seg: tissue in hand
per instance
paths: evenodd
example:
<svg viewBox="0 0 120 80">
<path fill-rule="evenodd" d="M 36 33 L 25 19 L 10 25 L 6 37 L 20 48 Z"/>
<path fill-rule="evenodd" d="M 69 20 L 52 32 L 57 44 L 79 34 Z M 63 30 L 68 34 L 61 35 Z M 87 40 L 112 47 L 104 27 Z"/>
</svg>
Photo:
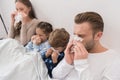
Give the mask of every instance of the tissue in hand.
<svg viewBox="0 0 120 80">
<path fill-rule="evenodd" d="M 76 41 L 81 41 L 82 43 L 83 39 L 82 38 L 76 35 L 75 34 L 73 39 Z M 76 45 L 74 42 L 73 45 L 71 48 L 71 53 L 74 53 L 75 52 L 74 48 Z"/>
<path fill-rule="evenodd" d="M 16 23 L 20 22 L 22 20 L 22 16 L 19 12 L 15 17 L 15 19 Z"/>
<path fill-rule="evenodd" d="M 74 35 L 74 40 L 78 41 L 82 41 L 84 40 L 76 35 Z"/>
</svg>

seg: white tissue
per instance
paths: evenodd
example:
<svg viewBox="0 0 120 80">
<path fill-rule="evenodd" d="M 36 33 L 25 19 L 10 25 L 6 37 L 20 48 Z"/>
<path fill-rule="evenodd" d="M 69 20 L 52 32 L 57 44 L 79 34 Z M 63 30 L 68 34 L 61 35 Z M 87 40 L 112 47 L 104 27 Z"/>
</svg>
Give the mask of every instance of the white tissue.
<svg viewBox="0 0 120 80">
<path fill-rule="evenodd" d="M 53 47 L 50 48 L 54 51 L 59 55 L 60 55 L 59 51 L 54 49 Z"/>
<path fill-rule="evenodd" d="M 15 17 L 15 19 L 16 23 L 20 22 L 22 20 L 22 16 L 19 12 Z"/>
<path fill-rule="evenodd" d="M 83 41 L 83 39 L 82 38 L 77 36 L 78 35 L 74 35 L 74 40 L 79 41 Z"/>
</svg>

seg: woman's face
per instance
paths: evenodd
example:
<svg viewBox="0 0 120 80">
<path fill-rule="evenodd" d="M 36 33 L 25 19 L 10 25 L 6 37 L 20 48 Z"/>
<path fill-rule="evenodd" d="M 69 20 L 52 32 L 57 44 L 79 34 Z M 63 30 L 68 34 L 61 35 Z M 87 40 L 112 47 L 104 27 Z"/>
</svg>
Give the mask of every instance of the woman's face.
<svg viewBox="0 0 120 80">
<path fill-rule="evenodd" d="M 22 3 L 20 2 L 16 2 L 15 6 L 16 4 L 16 8 L 17 12 L 24 13 L 27 15 L 28 15 L 31 9 L 32 8 L 28 7 Z"/>
</svg>

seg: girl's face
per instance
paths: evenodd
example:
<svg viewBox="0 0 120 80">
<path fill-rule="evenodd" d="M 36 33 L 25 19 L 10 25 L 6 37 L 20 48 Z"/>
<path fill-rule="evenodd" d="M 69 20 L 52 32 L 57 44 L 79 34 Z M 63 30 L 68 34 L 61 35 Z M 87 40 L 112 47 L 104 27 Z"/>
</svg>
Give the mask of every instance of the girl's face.
<svg viewBox="0 0 120 80">
<path fill-rule="evenodd" d="M 23 13 L 27 15 L 28 15 L 31 9 L 32 8 L 28 7 L 22 3 L 20 2 L 16 2 L 15 5 L 16 5 L 16 9 L 18 13 Z"/>
<path fill-rule="evenodd" d="M 36 28 L 36 35 L 37 35 L 41 38 L 42 42 L 46 41 L 48 38 L 48 36 L 44 33 L 42 29 L 38 28 Z"/>
</svg>

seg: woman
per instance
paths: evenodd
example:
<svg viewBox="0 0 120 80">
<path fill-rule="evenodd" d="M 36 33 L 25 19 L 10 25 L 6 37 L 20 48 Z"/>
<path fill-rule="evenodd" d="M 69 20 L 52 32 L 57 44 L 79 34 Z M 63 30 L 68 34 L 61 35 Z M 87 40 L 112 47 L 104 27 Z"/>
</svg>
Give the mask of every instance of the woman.
<svg viewBox="0 0 120 80">
<path fill-rule="evenodd" d="M 37 20 L 33 9 L 32 6 L 31 2 L 28 0 L 16 0 L 15 3 L 16 7 L 16 11 L 14 11 L 11 15 L 11 26 L 9 30 L 8 37 L 15 39 L 19 41 L 20 41 L 21 44 L 25 45 L 30 41 L 31 37 L 31 36 L 35 34 L 35 29 L 39 21 Z"/>
</svg>

